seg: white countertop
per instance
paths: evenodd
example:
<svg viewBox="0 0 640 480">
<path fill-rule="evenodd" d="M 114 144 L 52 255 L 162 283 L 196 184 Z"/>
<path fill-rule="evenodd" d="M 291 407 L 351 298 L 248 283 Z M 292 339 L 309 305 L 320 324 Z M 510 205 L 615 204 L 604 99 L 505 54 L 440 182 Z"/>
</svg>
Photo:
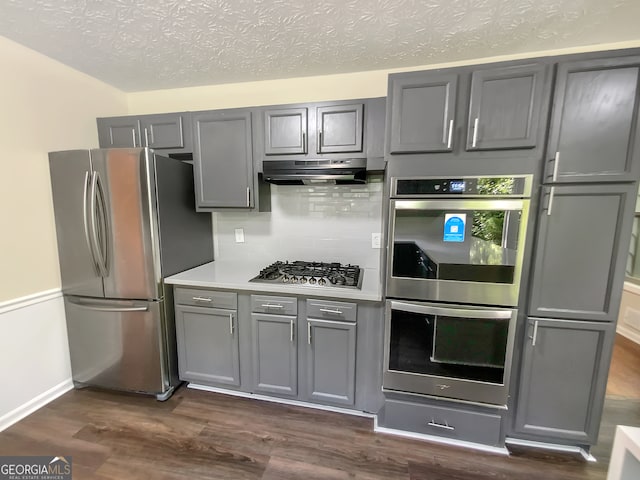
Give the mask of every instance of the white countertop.
<svg viewBox="0 0 640 480">
<path fill-rule="evenodd" d="M 319 297 L 373 301 L 382 301 L 382 288 L 379 269 L 364 269 L 362 288 L 358 289 L 341 287 L 277 284 L 254 282 L 248 282 L 251 278 L 255 277 L 266 265 L 247 262 L 229 261 L 223 261 L 217 260 L 169 277 L 164 279 L 164 283 L 182 286 L 217 288 L 261 292 L 290 294 Z"/>
</svg>

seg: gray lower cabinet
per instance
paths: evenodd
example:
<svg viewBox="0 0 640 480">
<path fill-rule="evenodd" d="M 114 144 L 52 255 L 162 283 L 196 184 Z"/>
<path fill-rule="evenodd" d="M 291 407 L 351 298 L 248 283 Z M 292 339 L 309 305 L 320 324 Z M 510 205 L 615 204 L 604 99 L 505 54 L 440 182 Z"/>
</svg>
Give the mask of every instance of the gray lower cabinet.
<svg viewBox="0 0 640 480">
<path fill-rule="evenodd" d="M 587 445 L 596 443 L 604 400 L 608 371 L 615 332 L 615 324 L 607 322 L 595 322 L 534 318 L 528 318 L 528 339 L 524 347 L 522 370 L 516 412 L 515 431 L 540 440 L 555 443 L 571 442 Z"/>
<path fill-rule="evenodd" d="M 199 212 L 219 208 L 249 208 L 254 205 L 253 190 L 252 111 L 248 108 L 194 113 L 193 118 L 195 147 L 194 152 L 194 174 L 196 198 L 196 208 Z"/>
<path fill-rule="evenodd" d="M 97 118 L 99 144 L 100 148 L 110 148 L 147 147 L 160 150 L 162 154 L 179 153 L 190 153 L 193 149 L 191 122 L 191 115 L 187 112 L 173 113 L 131 116 Z"/>
<path fill-rule="evenodd" d="M 636 197 L 637 183 L 626 184 L 610 185 L 545 186 L 539 218 L 536 244 L 534 249 L 533 272 L 530 290 L 529 315 L 538 317 L 565 318 L 583 320 L 616 321 L 621 297 L 627 251 L 630 239 Z"/>
<path fill-rule="evenodd" d="M 640 173 L 639 149 L 640 131 L 637 127 L 637 102 L 640 71 L 640 56 L 578 61 L 562 63 L 558 66 L 547 152 L 548 156 L 545 167 L 546 181 L 559 182 L 594 182 L 636 181 Z"/>
<path fill-rule="evenodd" d="M 353 406 L 355 402 L 356 366 L 356 318 L 357 308 L 356 304 L 309 299 L 307 303 L 307 317 L 306 321 L 307 331 L 306 353 L 307 371 L 307 396 L 309 400 L 318 402 L 343 406 Z M 315 318 L 311 316 L 321 316 L 325 318 Z"/>
<path fill-rule="evenodd" d="M 297 316 L 252 313 L 253 359 L 254 392 L 296 397 L 298 393 L 297 382 L 298 371 L 297 338 Z"/>
<path fill-rule="evenodd" d="M 240 387 L 240 363 L 239 346 L 236 311 L 186 305 L 176 305 L 176 333 L 178 352 L 179 375 L 181 380 L 224 386 Z"/>
</svg>

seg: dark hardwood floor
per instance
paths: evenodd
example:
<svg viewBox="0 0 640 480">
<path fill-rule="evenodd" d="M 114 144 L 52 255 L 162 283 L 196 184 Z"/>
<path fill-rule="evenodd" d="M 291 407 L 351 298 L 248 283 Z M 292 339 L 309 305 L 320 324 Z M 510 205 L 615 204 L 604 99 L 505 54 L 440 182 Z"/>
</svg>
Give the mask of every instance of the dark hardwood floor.
<svg viewBox="0 0 640 480">
<path fill-rule="evenodd" d="M 0 434 L 0 455 L 30 455 L 73 456 L 74 479 L 218 479 L 231 480 L 240 479 L 287 480 L 291 479 L 418 480 L 543 480 L 605 479 L 615 424 L 640 425 L 640 399 L 613 396 L 607 399 L 599 443 L 592 451 L 599 462 L 585 462 L 579 455 L 555 454 L 546 451 L 512 447 L 510 457 L 374 433 L 371 419 L 192 390 L 183 387 L 167 402 L 161 403 L 152 398 L 91 390 L 71 391 Z M 616 365 L 615 359 L 611 369 L 628 367 Z"/>
</svg>

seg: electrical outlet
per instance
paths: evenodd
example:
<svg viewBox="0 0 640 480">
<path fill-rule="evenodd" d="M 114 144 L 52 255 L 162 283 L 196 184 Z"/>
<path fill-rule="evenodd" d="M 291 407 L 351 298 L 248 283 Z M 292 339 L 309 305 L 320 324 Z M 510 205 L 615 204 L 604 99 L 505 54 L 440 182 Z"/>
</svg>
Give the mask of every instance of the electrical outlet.
<svg viewBox="0 0 640 480">
<path fill-rule="evenodd" d="M 235 231 L 235 242 L 238 243 L 244 243 L 245 241 L 244 231 L 243 228 L 236 228 Z"/>
<path fill-rule="evenodd" d="M 371 248 L 376 249 L 380 249 L 381 247 L 381 233 L 372 233 L 371 238 Z"/>
</svg>

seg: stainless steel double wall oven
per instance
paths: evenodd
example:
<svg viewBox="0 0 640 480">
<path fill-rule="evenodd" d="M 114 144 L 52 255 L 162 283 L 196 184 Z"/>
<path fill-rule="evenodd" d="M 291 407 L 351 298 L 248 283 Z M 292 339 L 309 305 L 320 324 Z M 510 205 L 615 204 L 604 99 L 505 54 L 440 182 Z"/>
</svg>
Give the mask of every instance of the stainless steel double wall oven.
<svg viewBox="0 0 640 480">
<path fill-rule="evenodd" d="M 385 352 L 383 383 L 385 389 L 495 405 L 506 405 L 517 315 L 517 306 L 521 279 L 532 182 L 531 175 L 516 176 L 391 178 L 391 195 L 389 213 L 389 244 L 386 293 Z"/>
</svg>

